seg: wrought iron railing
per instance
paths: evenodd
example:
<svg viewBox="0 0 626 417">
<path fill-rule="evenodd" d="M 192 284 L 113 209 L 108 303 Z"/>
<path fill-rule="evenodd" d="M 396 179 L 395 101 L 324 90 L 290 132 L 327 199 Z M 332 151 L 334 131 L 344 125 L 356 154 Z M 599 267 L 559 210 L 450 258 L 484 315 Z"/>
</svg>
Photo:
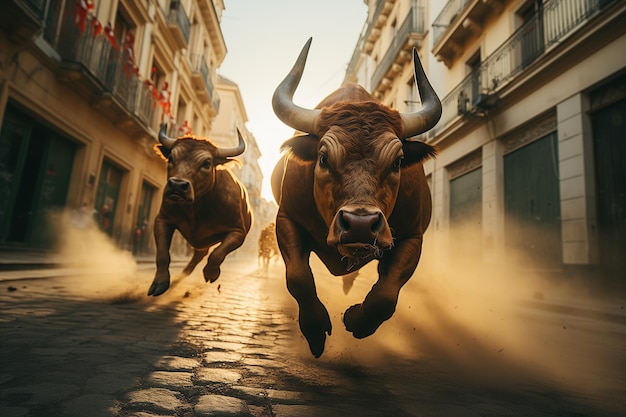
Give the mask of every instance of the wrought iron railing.
<svg viewBox="0 0 626 417">
<path fill-rule="evenodd" d="M 150 93 L 136 73 L 132 65 L 124 60 L 119 51 L 113 48 L 111 42 L 103 35 L 94 36 L 92 25 L 86 25 L 84 34 L 74 23 L 71 7 L 66 15 L 64 29 L 57 45 L 57 51 L 60 55 L 63 63 L 77 65 L 103 93 L 110 93 L 127 112 L 137 118 L 146 126 L 150 126 L 152 121 L 153 109 Z"/>
<path fill-rule="evenodd" d="M 367 41 L 372 31 L 375 27 L 375 24 L 383 10 L 385 3 L 390 0 L 378 0 L 375 10 L 370 21 L 366 21 L 363 27 L 349 63 L 346 72 L 346 76 L 349 76 L 354 69 L 358 61 L 358 58 L 365 48 L 365 44 Z"/>
<path fill-rule="evenodd" d="M 456 117 L 470 112 L 482 103 L 485 98 L 494 94 L 513 79 L 545 53 L 552 45 L 562 41 L 567 36 L 575 30 L 579 29 L 584 22 L 598 13 L 606 6 L 616 0 L 553 0 L 546 3 L 543 8 L 528 21 L 511 35 L 506 41 L 484 60 L 479 67 L 462 80 L 442 101 L 443 110 L 441 119 L 433 134 L 442 129 Z"/>
<path fill-rule="evenodd" d="M 432 25 L 433 29 L 433 44 L 436 44 L 441 39 L 448 29 L 455 21 L 465 8 L 470 0 L 449 0 L 435 20 L 434 20 Z"/>
<path fill-rule="evenodd" d="M 198 54 L 191 54 L 190 57 L 191 57 L 192 71 L 196 73 L 199 73 L 204 83 L 206 91 L 210 97 L 212 97 L 214 88 L 210 76 L 210 72 L 207 64 L 204 55 Z"/>
<path fill-rule="evenodd" d="M 176 24 L 180 29 L 184 37 L 186 43 L 190 42 L 189 41 L 191 24 L 188 17 L 182 5 L 182 2 L 178 1 L 179 2 L 172 2 L 168 11 L 167 16 L 167 22 L 172 24 Z"/>
<path fill-rule="evenodd" d="M 217 92 L 214 87 L 211 77 L 210 71 L 205 59 L 204 55 L 198 54 L 192 54 L 190 55 L 192 67 L 192 71 L 200 74 L 205 86 L 210 101 L 216 112 L 220 111 L 219 110 L 220 102 L 220 98 Z"/>
<path fill-rule="evenodd" d="M 422 7 L 413 6 L 410 10 L 384 55 L 377 66 L 371 78 L 371 84 L 374 90 L 377 88 L 383 78 L 395 61 L 399 53 L 405 46 L 411 34 L 415 33 L 424 34 L 424 13 Z"/>
<path fill-rule="evenodd" d="M 343 81 L 345 82 L 355 69 L 357 64 L 359 60 L 360 55 L 363 53 L 365 48 L 366 34 L 369 30 L 371 26 L 369 22 L 365 22 L 356 45 L 354 49 L 353 53 L 347 67 L 345 76 Z"/>
</svg>

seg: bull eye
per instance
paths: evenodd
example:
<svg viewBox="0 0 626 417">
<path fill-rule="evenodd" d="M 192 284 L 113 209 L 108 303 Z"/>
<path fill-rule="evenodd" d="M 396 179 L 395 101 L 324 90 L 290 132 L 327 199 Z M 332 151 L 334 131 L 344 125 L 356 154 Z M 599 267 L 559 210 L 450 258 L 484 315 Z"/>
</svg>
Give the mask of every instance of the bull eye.
<svg viewBox="0 0 626 417">
<path fill-rule="evenodd" d="M 402 157 L 398 157 L 394 162 L 393 167 L 396 169 L 401 169 L 399 168 L 403 165 L 402 164 L 404 157 L 400 156 Z"/>
<path fill-rule="evenodd" d="M 206 169 L 211 167 L 212 163 L 211 159 L 205 159 L 202 164 L 202 168 L 204 168 Z"/>
<path fill-rule="evenodd" d="M 326 154 L 322 153 L 321 153 L 319 157 L 319 166 L 322 168 L 328 168 L 328 159 Z"/>
</svg>

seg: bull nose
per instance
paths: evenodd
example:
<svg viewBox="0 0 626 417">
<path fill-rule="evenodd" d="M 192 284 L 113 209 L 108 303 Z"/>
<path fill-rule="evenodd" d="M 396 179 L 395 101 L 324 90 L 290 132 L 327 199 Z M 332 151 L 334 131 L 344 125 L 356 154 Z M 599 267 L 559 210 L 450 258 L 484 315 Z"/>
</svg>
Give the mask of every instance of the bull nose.
<svg viewBox="0 0 626 417">
<path fill-rule="evenodd" d="M 362 215 L 353 213 L 348 211 L 341 210 L 337 218 L 337 225 L 341 233 L 340 243 L 373 243 L 377 235 L 383 231 L 384 227 L 384 220 L 381 212 L 370 213 Z"/>
<path fill-rule="evenodd" d="M 181 192 L 185 192 L 189 190 L 190 186 L 190 185 L 189 181 L 176 178 L 170 178 L 168 181 L 168 186 L 171 191 Z"/>
</svg>

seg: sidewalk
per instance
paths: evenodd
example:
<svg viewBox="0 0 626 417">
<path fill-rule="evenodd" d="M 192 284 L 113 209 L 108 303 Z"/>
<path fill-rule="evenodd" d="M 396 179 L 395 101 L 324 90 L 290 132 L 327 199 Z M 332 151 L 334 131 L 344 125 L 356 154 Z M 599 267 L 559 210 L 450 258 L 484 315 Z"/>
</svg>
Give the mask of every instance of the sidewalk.
<svg viewBox="0 0 626 417">
<path fill-rule="evenodd" d="M 75 275 L 87 272 L 98 268 L 83 266 L 73 266 L 65 259 L 61 256 L 56 254 L 42 251 L 32 251 L 4 250 L 0 249 L 0 282 L 26 279 L 43 278 L 49 278 L 61 276 L 68 276 Z M 153 255 L 140 255 L 133 256 L 139 270 L 148 269 L 154 267 L 155 260 Z M 172 260 L 172 266 L 185 263 L 186 259 L 178 258 Z"/>
</svg>

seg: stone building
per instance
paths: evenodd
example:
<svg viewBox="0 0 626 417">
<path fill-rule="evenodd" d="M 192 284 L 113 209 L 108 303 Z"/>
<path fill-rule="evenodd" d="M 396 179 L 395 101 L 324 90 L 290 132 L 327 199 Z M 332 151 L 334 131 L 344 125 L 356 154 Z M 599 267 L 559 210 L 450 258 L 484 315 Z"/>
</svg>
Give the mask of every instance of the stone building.
<svg viewBox="0 0 626 417">
<path fill-rule="evenodd" d="M 626 103 L 626 2 L 617 0 L 452 0 L 445 2 L 422 0 L 369 0 L 369 15 L 347 71 L 346 80 L 360 82 L 387 105 L 404 112 L 419 104 L 419 95 L 413 86 L 410 49 L 417 47 L 431 81 L 442 101 L 443 115 L 435 129 L 419 138 L 439 148 L 439 156 L 425 165 L 433 199 L 433 216 L 426 243 L 439 254 L 454 254 L 457 260 L 464 256 L 490 264 L 517 262 L 519 266 L 561 273 L 586 272 L 585 276 L 601 277 L 597 286 L 624 287 L 626 242 L 626 142 L 624 138 Z"/>
<path fill-rule="evenodd" d="M 217 70 L 228 51 L 219 25 L 224 5 L 223 0 L 87 0 L 78 2 L 73 0 L 10 0 L 1 8 L 0 25 L 0 245 L 5 248 L 52 248 L 57 234 L 54 214 L 64 210 L 83 210 L 120 248 L 149 253 L 152 249 L 152 222 L 160 203 L 161 190 L 166 178 L 165 164 L 155 154 L 153 148 L 160 123 L 168 122 L 171 137 L 191 132 L 197 136 L 209 136 L 220 107 L 220 97 L 216 90 Z"/>
</svg>

